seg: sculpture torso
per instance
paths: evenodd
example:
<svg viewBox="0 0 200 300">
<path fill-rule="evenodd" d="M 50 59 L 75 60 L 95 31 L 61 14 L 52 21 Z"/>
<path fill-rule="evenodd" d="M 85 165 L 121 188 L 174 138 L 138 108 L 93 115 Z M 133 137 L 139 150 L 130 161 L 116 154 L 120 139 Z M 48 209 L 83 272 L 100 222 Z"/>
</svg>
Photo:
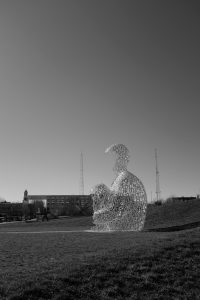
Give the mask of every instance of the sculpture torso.
<svg viewBox="0 0 200 300">
<path fill-rule="evenodd" d="M 120 196 L 136 195 L 136 189 L 137 189 L 139 185 L 141 189 L 141 193 L 146 194 L 145 191 L 144 187 L 141 181 L 134 175 L 128 171 L 127 170 L 125 171 L 120 172 L 112 184 L 110 190 L 116 193 L 122 195 Z"/>
</svg>

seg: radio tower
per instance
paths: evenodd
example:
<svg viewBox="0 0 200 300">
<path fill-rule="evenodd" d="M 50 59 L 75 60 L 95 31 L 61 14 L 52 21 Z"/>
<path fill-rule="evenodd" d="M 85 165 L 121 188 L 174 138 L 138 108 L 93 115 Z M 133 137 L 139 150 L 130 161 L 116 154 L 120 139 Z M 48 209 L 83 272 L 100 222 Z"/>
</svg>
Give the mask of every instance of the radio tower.
<svg viewBox="0 0 200 300">
<path fill-rule="evenodd" d="M 157 149 L 155 149 L 155 154 L 156 170 L 156 201 L 160 200 L 161 198 L 161 193 L 160 189 L 159 176 L 158 164 L 157 153 Z"/>
<path fill-rule="evenodd" d="M 79 193 L 80 195 L 84 195 L 84 184 L 83 169 L 83 155 L 81 151 L 80 160 L 80 180 Z"/>
</svg>

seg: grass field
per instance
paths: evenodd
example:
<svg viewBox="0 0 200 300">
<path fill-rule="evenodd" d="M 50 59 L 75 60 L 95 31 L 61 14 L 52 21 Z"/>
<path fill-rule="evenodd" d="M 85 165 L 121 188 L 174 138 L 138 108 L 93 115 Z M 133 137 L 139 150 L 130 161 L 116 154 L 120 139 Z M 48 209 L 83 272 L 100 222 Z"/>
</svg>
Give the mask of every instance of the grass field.
<svg viewBox="0 0 200 300">
<path fill-rule="evenodd" d="M 152 208 L 148 213 L 144 232 L 118 232 L 104 233 L 84 232 L 83 230 L 91 228 L 92 219 L 87 217 L 77 218 L 72 218 L 41 223 L 17 223 L 0 225 L 0 299 L 18 300 L 33 299 L 96 299 L 191 299 L 200 299 L 200 228 L 170 232 L 149 232 L 148 229 L 181 225 L 185 222 L 185 209 L 184 205 L 175 212 L 179 215 L 176 222 L 170 222 L 172 207 Z M 191 213 L 187 220 L 191 223 L 200 220 L 192 206 L 186 209 Z M 163 214 L 162 223 L 157 222 Z"/>
</svg>

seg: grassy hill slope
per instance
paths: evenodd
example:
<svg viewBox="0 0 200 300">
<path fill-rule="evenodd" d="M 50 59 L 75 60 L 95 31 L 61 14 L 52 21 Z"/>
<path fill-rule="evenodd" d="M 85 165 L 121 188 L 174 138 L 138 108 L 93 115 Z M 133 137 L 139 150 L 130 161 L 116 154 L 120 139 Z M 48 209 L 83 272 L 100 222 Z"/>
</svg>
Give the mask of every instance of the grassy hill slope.
<svg viewBox="0 0 200 300">
<path fill-rule="evenodd" d="M 90 233 L 86 232 L 30 234 L 26 233 L 12 234 L 1 233 L 0 254 L 1 267 L 0 272 L 0 299 L 5 300 L 68 300 L 140 300 L 170 300 L 185 299 L 198 300 L 200 295 L 200 270 L 199 266 L 200 250 L 200 243 L 199 239 L 200 227 L 194 229 L 176 232 L 130 232 Z"/>
<path fill-rule="evenodd" d="M 185 224 L 193 223 L 198 222 L 200 221 L 200 200 L 196 199 L 197 200 L 193 200 L 185 202 L 176 203 L 164 204 L 160 206 L 154 205 L 148 205 L 146 220 L 145 225 L 145 229 L 158 228 L 174 226 L 179 226 Z"/>
<path fill-rule="evenodd" d="M 199 266 L 200 252 L 200 243 L 199 239 L 200 227 L 188 230 L 169 232 L 148 232 L 148 229 L 174 226 L 197 222 L 200 218 L 200 203 L 196 201 L 158 206 L 152 205 L 148 206 L 145 231 L 141 232 L 119 232 L 101 233 L 87 232 L 81 231 L 92 227 L 92 217 L 69 218 L 54 220 L 48 222 L 28 223 L 20 222 L 0 225 L 0 260 L 1 264 L 0 273 L 0 299 L 5 300 L 51 300 L 77 300 L 93 300 L 120 300 L 124 299 L 131 300 L 138 299 L 145 300 L 200 299 L 200 270 Z M 82 230 L 79 232 L 65 232 L 67 231 Z"/>
</svg>

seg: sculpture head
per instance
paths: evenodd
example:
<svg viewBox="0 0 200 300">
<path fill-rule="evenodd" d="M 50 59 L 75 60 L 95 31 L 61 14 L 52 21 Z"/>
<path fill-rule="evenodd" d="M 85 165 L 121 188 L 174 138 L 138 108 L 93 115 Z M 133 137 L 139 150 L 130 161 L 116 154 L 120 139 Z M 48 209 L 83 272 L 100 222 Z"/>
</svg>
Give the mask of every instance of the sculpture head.
<svg viewBox="0 0 200 300">
<path fill-rule="evenodd" d="M 116 157 L 115 165 L 114 166 L 113 171 L 117 174 L 123 171 L 125 171 L 127 170 L 127 166 L 129 161 L 129 151 L 127 147 L 125 145 L 121 144 L 114 144 L 107 148 L 105 152 L 107 153 L 111 153 L 115 155 Z"/>
</svg>

